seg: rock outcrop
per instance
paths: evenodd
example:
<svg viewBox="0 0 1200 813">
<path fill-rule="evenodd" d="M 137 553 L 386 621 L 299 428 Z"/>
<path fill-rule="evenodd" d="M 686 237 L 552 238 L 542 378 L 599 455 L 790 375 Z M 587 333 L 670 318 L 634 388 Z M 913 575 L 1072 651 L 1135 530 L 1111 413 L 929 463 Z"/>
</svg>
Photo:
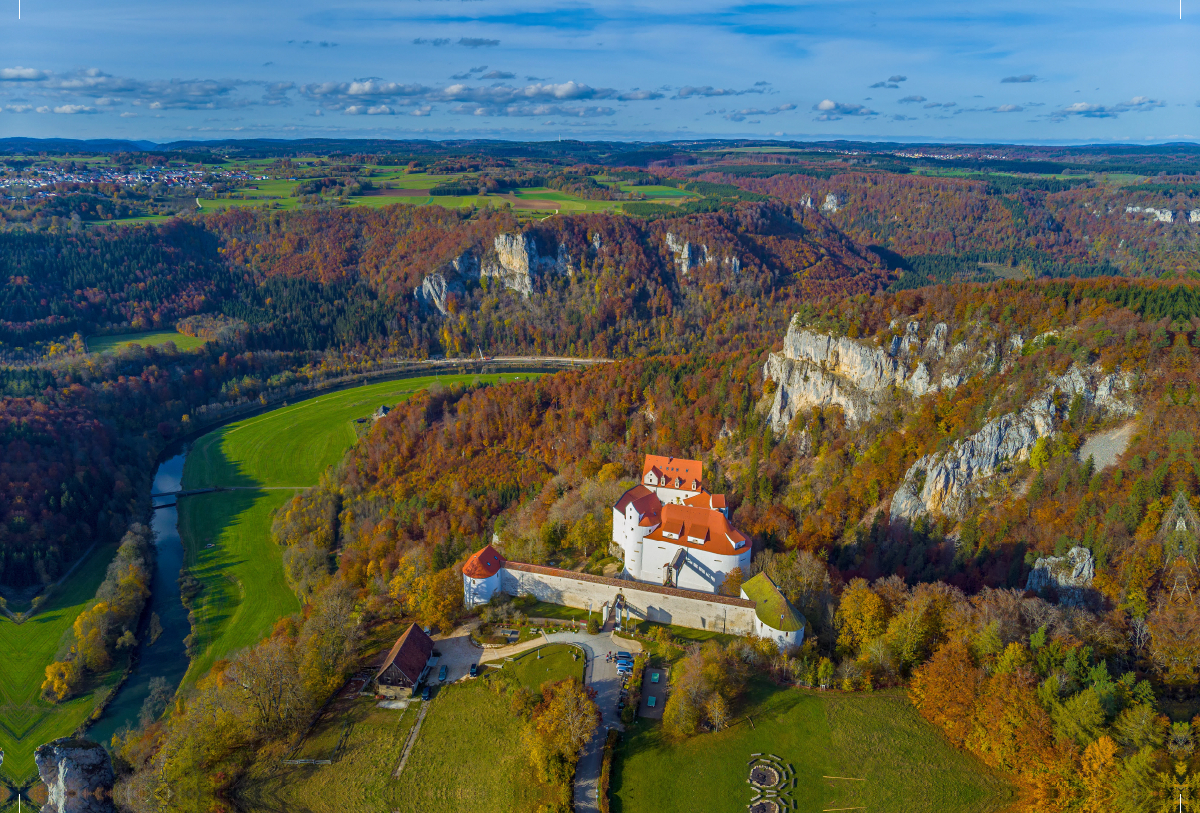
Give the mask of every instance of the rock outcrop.
<svg viewBox="0 0 1200 813">
<path fill-rule="evenodd" d="M 1065 557 L 1058 556 L 1038 558 L 1027 578 L 1025 589 L 1037 593 L 1053 588 L 1058 594 L 1061 604 L 1083 604 L 1085 593 L 1091 586 L 1095 573 L 1095 565 L 1091 550 L 1077 546 L 1070 549 Z"/>
<path fill-rule="evenodd" d="M 34 758 L 41 778 L 47 789 L 47 802 L 42 808 L 43 813 L 116 813 L 111 798 L 114 775 L 109 755 L 102 746 L 90 740 L 63 738 L 38 747 Z"/>
<path fill-rule="evenodd" d="M 770 354 L 764 369 L 764 376 L 776 382 L 777 387 L 770 415 L 775 432 L 783 432 L 800 409 L 836 405 L 841 407 L 849 423 L 854 424 L 870 419 L 880 398 L 892 387 L 903 389 L 919 397 L 939 389 L 929 368 L 944 357 L 947 331 L 946 324 L 934 325 L 929 342 L 921 342 L 918 322 L 907 323 L 903 337 L 895 336 L 886 348 L 867 342 L 844 337 L 838 338 L 806 329 L 794 318 L 785 337 L 783 352 Z M 960 383 L 960 376 L 940 379 L 944 383 Z"/>
<path fill-rule="evenodd" d="M 820 208 L 821 212 L 828 214 L 836 213 L 842 205 L 836 194 L 828 193 Z"/>
<path fill-rule="evenodd" d="M 494 239 L 494 257 L 489 258 L 480 267 L 480 275 L 499 279 L 506 288 L 517 291 L 527 297 L 532 293 L 534 279 L 539 273 L 556 272 L 572 274 L 571 258 L 565 247 L 560 245 L 556 256 L 547 257 L 540 254 L 534 237 L 528 233 L 512 234 L 502 233 Z"/>
<path fill-rule="evenodd" d="M 691 269 L 710 263 L 710 259 L 707 246 L 703 244 L 692 243 L 668 231 L 665 236 L 665 243 L 674 256 L 675 264 L 681 274 L 688 274 Z"/>
<path fill-rule="evenodd" d="M 1068 403 L 1078 394 L 1089 404 L 1109 414 L 1130 415 L 1135 410 L 1128 400 L 1129 378 L 1119 373 L 1101 375 L 1097 370 L 1080 368 L 1076 364 L 1018 411 L 995 418 L 974 434 L 956 442 L 946 451 L 923 457 L 911 466 L 892 499 L 891 517 L 911 520 L 922 514 L 938 514 L 961 519 L 981 489 L 1008 464 L 1027 459 L 1038 439 L 1052 435 L 1064 416 L 1055 395 L 1060 392 Z"/>
</svg>

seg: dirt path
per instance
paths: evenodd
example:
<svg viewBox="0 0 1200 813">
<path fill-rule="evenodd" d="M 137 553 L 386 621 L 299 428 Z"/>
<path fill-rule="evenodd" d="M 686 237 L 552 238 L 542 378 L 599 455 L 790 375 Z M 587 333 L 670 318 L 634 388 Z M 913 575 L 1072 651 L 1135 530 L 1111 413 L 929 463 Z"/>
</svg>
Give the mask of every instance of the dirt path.
<svg viewBox="0 0 1200 813">
<path fill-rule="evenodd" d="M 401 758 L 398 765 L 393 774 L 393 779 L 398 779 L 401 775 L 414 745 L 417 741 L 420 729 L 432 701 L 424 701 L 415 723 L 409 734 L 403 750 Z"/>
</svg>

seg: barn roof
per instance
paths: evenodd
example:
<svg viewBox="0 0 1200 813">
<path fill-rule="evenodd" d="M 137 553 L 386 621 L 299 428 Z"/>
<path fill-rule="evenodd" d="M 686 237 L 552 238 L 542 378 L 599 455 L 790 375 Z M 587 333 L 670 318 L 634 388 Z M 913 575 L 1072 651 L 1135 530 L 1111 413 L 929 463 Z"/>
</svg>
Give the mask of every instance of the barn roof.
<svg viewBox="0 0 1200 813">
<path fill-rule="evenodd" d="M 375 677 L 377 680 L 390 666 L 395 665 L 408 680 L 415 684 L 433 652 L 433 641 L 418 625 L 412 624 L 399 638 L 383 662 Z"/>
</svg>

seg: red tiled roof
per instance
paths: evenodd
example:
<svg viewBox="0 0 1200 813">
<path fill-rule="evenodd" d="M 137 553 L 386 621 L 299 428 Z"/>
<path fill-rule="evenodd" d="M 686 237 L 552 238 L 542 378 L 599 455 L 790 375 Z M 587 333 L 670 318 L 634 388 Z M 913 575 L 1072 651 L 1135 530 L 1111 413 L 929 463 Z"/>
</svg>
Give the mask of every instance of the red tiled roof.
<svg viewBox="0 0 1200 813">
<path fill-rule="evenodd" d="M 474 579 L 483 579 L 494 575 L 505 563 L 504 557 L 489 544 L 474 554 L 464 563 L 463 574 Z"/>
<path fill-rule="evenodd" d="M 721 512 L 691 505 L 668 504 L 663 506 L 662 513 L 663 525 L 645 537 L 648 540 L 667 542 L 723 555 L 735 555 L 750 549 L 745 536 L 735 529 Z M 674 531 L 677 526 L 686 528 L 686 532 L 680 532 L 680 539 L 671 539 L 664 536 L 664 531 Z M 707 540 L 704 544 L 688 541 L 688 535 Z"/>
<path fill-rule="evenodd" d="M 418 625 L 412 624 L 398 639 L 381 666 L 375 677 L 377 680 L 390 666 L 395 665 L 411 683 L 415 683 L 431 656 L 434 647 L 433 642 Z"/>
<path fill-rule="evenodd" d="M 713 494 L 704 491 L 698 494 L 685 500 L 683 504 L 696 507 L 721 510 L 725 508 L 727 503 L 724 495 Z"/>
<path fill-rule="evenodd" d="M 663 587 L 655 584 L 596 576 L 585 573 L 510 561 L 505 564 L 506 569 L 574 579 L 578 581 L 609 585 L 614 587 L 694 599 L 733 606 L 748 607 L 756 607 L 755 601 L 690 590 Z"/>
<path fill-rule="evenodd" d="M 699 485 L 702 481 L 703 465 L 700 461 L 653 455 L 645 455 L 641 480 L 645 482 L 646 475 L 653 470 L 658 475 L 668 477 L 667 487 L 678 488 L 684 490 L 699 490 Z"/>
<path fill-rule="evenodd" d="M 638 485 L 625 492 L 614 507 L 617 511 L 623 514 L 628 506 L 632 504 L 637 514 L 644 517 L 650 515 L 657 515 L 661 504 L 657 496 L 643 485 Z"/>
</svg>

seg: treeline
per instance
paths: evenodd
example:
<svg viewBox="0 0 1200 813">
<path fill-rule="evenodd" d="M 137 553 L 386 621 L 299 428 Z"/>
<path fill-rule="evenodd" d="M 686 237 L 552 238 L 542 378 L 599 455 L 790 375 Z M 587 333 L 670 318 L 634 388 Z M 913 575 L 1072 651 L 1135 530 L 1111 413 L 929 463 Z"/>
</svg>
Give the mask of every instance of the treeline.
<svg viewBox="0 0 1200 813">
<path fill-rule="evenodd" d="M 67 700 L 83 688 L 89 678 L 101 675 L 108 671 L 120 654 L 131 652 L 138 642 L 135 633 L 146 601 L 149 597 L 154 555 L 153 534 L 147 526 L 135 522 L 125 535 L 96 594 L 95 601 L 76 618 L 67 642 L 65 656 L 46 667 L 46 676 L 41 688 L 43 697 L 55 703 Z"/>
<path fill-rule="evenodd" d="M 115 800 L 128 811 L 159 811 L 165 798 L 173 811 L 209 811 L 240 777 L 247 755 L 263 744 L 293 741 L 304 733 L 325 701 L 360 666 L 358 657 L 362 631 L 356 594 L 336 582 L 316 595 L 300 616 L 280 619 L 267 639 L 216 664 L 212 672 L 199 681 L 193 694 L 179 700 L 166 717 L 115 738 L 114 763 L 120 777 Z"/>
</svg>

